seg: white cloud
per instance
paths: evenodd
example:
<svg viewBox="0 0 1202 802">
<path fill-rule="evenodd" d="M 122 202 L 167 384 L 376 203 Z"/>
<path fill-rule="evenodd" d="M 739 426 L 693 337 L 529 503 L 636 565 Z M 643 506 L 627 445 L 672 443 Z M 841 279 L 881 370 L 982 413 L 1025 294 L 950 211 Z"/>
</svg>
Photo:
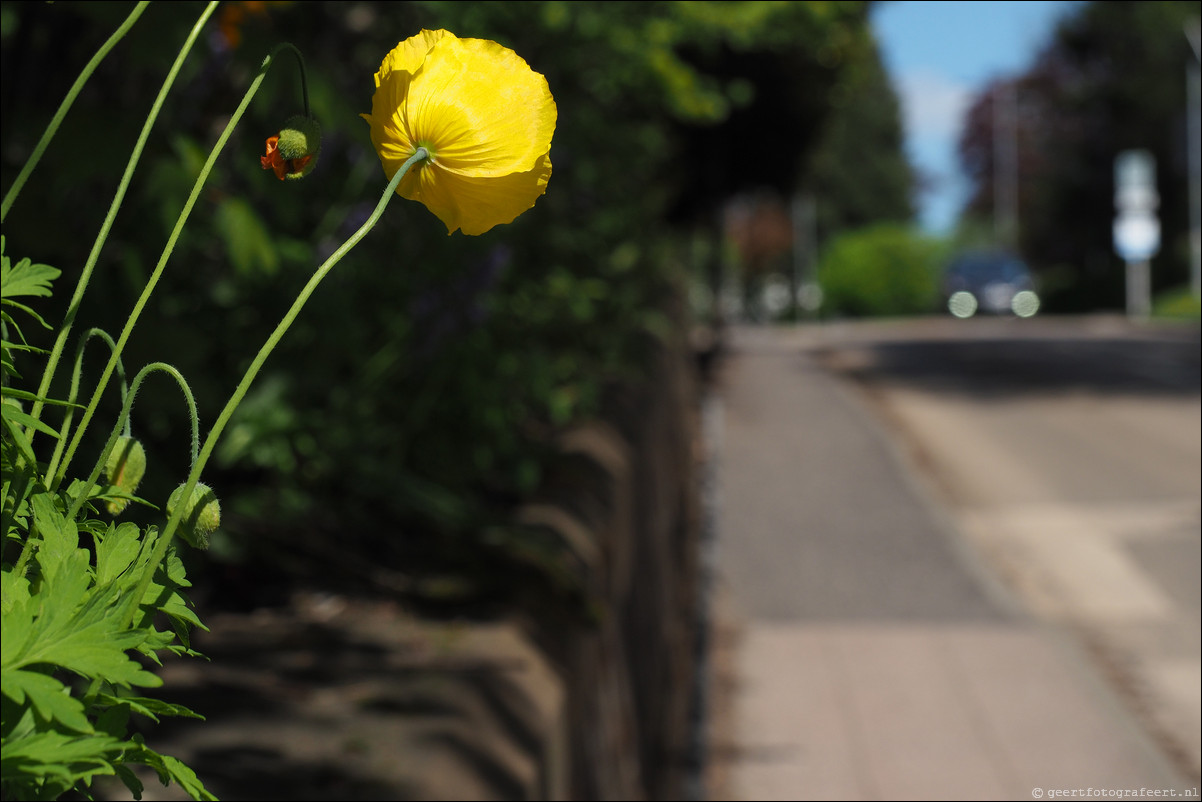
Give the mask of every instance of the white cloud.
<svg viewBox="0 0 1202 802">
<path fill-rule="evenodd" d="M 968 106 L 972 98 L 972 89 L 966 84 L 960 83 L 942 74 L 929 70 L 920 70 L 901 74 L 896 81 L 896 89 L 901 99 L 907 135 L 911 141 L 931 137 L 943 139 L 953 142 L 957 138 Z"/>
</svg>

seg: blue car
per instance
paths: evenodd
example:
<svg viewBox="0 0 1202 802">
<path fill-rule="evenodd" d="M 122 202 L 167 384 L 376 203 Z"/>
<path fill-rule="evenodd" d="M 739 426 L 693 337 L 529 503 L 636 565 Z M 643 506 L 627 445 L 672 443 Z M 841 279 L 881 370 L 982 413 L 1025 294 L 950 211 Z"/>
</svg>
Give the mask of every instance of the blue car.
<svg viewBox="0 0 1202 802">
<path fill-rule="evenodd" d="M 949 313 L 959 318 L 968 318 L 979 313 L 1031 317 L 1038 311 L 1040 304 L 1031 272 L 1022 260 L 1010 253 L 982 251 L 962 254 L 953 260 L 946 271 L 944 282 L 944 295 Z"/>
</svg>

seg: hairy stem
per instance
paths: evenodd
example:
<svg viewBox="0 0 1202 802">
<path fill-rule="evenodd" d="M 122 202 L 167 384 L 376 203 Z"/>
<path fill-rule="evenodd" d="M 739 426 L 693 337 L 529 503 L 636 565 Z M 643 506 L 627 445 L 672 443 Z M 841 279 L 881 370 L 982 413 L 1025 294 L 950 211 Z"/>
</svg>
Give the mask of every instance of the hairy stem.
<svg viewBox="0 0 1202 802">
<path fill-rule="evenodd" d="M 148 282 L 130 314 L 118 339 L 117 346 L 104 371 L 67 449 L 61 465 L 51 464 L 47 471 L 47 476 L 52 476 L 51 489 L 55 489 L 61 484 L 71 460 L 94 413 L 103 392 L 138 319 L 155 288 L 187 220 L 214 165 L 233 131 L 260 87 L 268 71 L 275 61 L 276 54 L 286 48 L 294 48 L 289 43 L 276 47 L 264 61 L 258 73 L 214 146 L 197 179 L 157 264 Z"/>
<path fill-rule="evenodd" d="M 309 280 L 280 322 L 261 348 L 217 418 L 204 443 L 181 492 L 181 498 L 189 499 L 210 456 L 225 427 L 244 397 L 267 359 L 277 346 L 319 284 L 339 261 L 375 226 L 404 176 L 413 165 L 427 158 L 428 152 L 420 147 L 400 168 L 389 183 L 375 209 L 367 221 L 322 264 Z M 146 570 L 132 596 L 126 616 L 126 626 L 132 621 L 157 568 L 162 561 L 187 505 L 181 503 L 174 511 L 158 541 Z"/>
<path fill-rule="evenodd" d="M 106 216 L 81 273 L 73 295 L 44 370 L 37 394 L 46 398 L 58 364 L 96 263 L 122 202 L 151 131 L 167 95 L 203 26 L 218 4 L 212 1 L 205 9 L 194 26 L 165 80 L 147 117 Z M 30 414 L 35 420 L 39 419 L 43 406 L 39 400 L 32 408 Z M 27 437 L 32 442 L 36 430 L 26 430 Z M 147 3 L 140 3 L 135 11 L 138 15 Z M 56 463 L 60 447 L 51 463 Z M 132 13 L 129 26 L 136 17 Z M 66 112 L 64 107 L 59 115 Z M 65 106 L 71 105 L 65 101 Z"/>
<path fill-rule="evenodd" d="M 49 144 L 78 95 L 97 67 L 110 51 L 126 34 L 150 3 L 146 1 L 138 3 L 123 23 L 101 47 L 83 69 L 72 86 L 19 174 L 0 204 L 0 222 L 3 222 L 25 183 L 36 167 Z"/>
</svg>

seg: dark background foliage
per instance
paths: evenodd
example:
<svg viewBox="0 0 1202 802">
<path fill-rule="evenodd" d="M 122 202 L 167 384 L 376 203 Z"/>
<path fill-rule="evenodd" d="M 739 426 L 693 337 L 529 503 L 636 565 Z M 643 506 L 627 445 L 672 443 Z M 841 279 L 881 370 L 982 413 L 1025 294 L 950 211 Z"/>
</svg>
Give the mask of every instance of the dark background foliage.
<svg viewBox="0 0 1202 802">
<path fill-rule="evenodd" d="M 712 230 L 720 204 L 736 192 L 767 189 L 785 198 L 802 186 L 820 193 L 824 236 L 871 220 L 909 218 L 911 178 L 903 155 L 897 104 L 871 40 L 867 3 L 422 2 L 418 3 L 227 3 L 218 9 L 168 100 L 102 256 L 75 329 L 96 325 L 116 334 L 152 269 L 209 149 L 270 48 L 287 40 L 304 52 L 313 113 L 324 128 L 320 164 L 304 181 L 282 183 L 259 168 L 265 139 L 302 108 L 296 70 L 286 57 L 273 69 L 221 158 L 125 354 L 130 371 L 153 359 L 171 362 L 190 379 L 206 430 L 254 354 L 316 266 L 364 221 L 385 183 L 360 113 L 370 109 L 373 74 L 387 51 L 425 26 L 498 41 L 546 76 L 559 109 L 549 190 L 530 212 L 482 237 L 447 236 L 441 223 L 418 204 L 394 198 L 379 226 L 337 267 L 290 330 L 228 430 L 205 477 L 224 501 L 224 525 L 202 570 L 223 571 L 227 603 L 248 603 L 270 595 L 272 577 L 337 576 L 362 583 L 364 566 L 387 567 L 400 575 L 494 577 L 517 560 L 495 536 L 515 503 L 539 490 L 556 431 L 604 410 L 610 390 L 624 382 L 653 381 L 643 362 L 648 338 L 679 338 L 687 325 L 674 300 L 693 277 L 686 244 L 696 229 Z M 203 4 L 154 4 L 93 76 L 4 225 L 9 251 L 65 270 L 46 319 L 59 321 L 150 103 Z M 131 8 L 126 3 L 3 4 L 3 187 L 9 186 L 76 74 Z M 177 388 L 151 381 L 134 406 L 133 432 L 146 443 L 151 469 L 140 494 L 161 502 L 186 472 L 187 426 Z M 112 420 L 118 400 L 110 398 L 98 421 Z"/>
</svg>

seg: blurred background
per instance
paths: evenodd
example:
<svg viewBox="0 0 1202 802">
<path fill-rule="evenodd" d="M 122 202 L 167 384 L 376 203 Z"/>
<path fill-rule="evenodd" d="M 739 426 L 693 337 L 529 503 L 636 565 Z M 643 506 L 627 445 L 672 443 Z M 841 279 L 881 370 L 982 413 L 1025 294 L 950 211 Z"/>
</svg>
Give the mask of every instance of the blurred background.
<svg viewBox="0 0 1202 802">
<path fill-rule="evenodd" d="M 945 268 L 963 251 L 1002 252 L 1023 262 L 1043 316 L 1123 312 L 1127 264 L 1113 251 L 1115 156 L 1139 148 L 1155 157 L 1160 245 L 1150 276 L 1153 317 L 1197 320 L 1197 123 L 1191 140 L 1189 97 L 1198 90 L 1196 2 L 1054 3 L 1007 65 L 957 94 L 953 173 L 936 174 L 915 147 L 918 92 L 890 69 L 908 32 L 888 22 L 914 3 L 706 2 L 228 2 L 219 7 L 166 102 L 75 325 L 118 331 L 151 271 L 208 151 L 269 50 L 284 41 L 304 52 L 312 111 L 324 130 L 320 164 L 305 181 L 281 183 L 259 167 L 265 139 L 302 108 L 296 72 L 286 58 L 272 71 L 220 160 L 125 353 L 127 370 L 158 359 L 175 364 L 192 383 L 205 429 L 313 269 L 365 220 L 385 182 L 360 113 L 370 110 L 374 70 L 394 45 L 425 27 L 503 43 L 547 78 L 558 107 L 549 190 L 528 213 L 482 237 L 452 236 L 422 205 L 395 199 L 374 231 L 337 267 L 291 329 L 229 427 L 204 478 L 222 498 L 223 522 L 209 553 L 188 555 L 201 618 L 286 604 L 298 590 L 379 594 L 440 615 L 517 609 L 565 627 L 595 627 L 620 595 L 621 638 L 634 680 L 633 708 L 661 722 L 639 736 L 645 767 L 666 747 L 687 747 L 687 662 L 705 638 L 689 623 L 703 593 L 699 539 L 705 528 L 699 392 L 733 325 L 949 315 Z M 94 74 L 5 223 L 6 250 L 64 270 L 42 315 L 59 321 L 149 106 L 203 3 L 155 3 Z M 79 70 L 128 13 L 129 3 L 2 3 L 0 186 L 9 187 Z M 596 421 L 612 422 L 633 463 L 632 516 L 671 518 L 671 552 L 652 557 L 602 541 L 597 558 L 530 505 L 573 495 L 565 454 L 587 453 L 589 466 L 613 464 L 566 437 Z M 163 500 L 187 470 L 186 416 L 176 388 L 152 381 L 140 394 L 132 420 L 152 467 L 139 495 Z M 682 780 L 647 771 L 641 794 L 672 796 Z M 669 515 L 638 487 L 675 481 Z M 594 576 L 593 558 L 643 590 L 616 589 Z M 639 657 L 634 651 L 684 632 L 671 657 Z M 667 686 L 684 695 L 665 713 L 650 698 Z M 645 625 L 643 603 L 673 611 L 660 625 Z M 667 601 L 645 588 L 676 582 Z M 589 501 L 562 502 L 588 520 Z M 131 510 L 134 520 L 156 521 L 155 510 Z"/>
</svg>

